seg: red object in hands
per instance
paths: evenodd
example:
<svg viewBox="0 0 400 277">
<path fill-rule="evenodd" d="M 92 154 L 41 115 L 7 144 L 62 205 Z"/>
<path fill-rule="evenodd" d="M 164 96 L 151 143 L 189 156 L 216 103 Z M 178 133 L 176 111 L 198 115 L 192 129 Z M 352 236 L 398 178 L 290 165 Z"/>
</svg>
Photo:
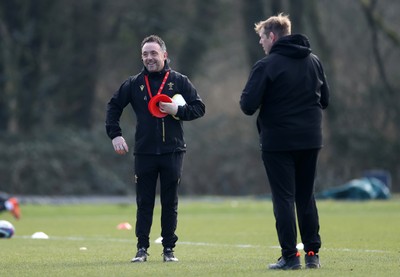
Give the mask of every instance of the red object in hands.
<svg viewBox="0 0 400 277">
<path fill-rule="evenodd" d="M 148 108 L 151 114 L 156 117 L 161 118 L 162 118 L 168 115 L 167 113 L 164 113 L 160 111 L 159 107 L 159 103 L 160 101 L 163 102 L 171 103 L 172 101 L 172 99 L 168 96 L 164 94 L 158 94 L 153 97 L 150 100 L 148 104 Z"/>
</svg>

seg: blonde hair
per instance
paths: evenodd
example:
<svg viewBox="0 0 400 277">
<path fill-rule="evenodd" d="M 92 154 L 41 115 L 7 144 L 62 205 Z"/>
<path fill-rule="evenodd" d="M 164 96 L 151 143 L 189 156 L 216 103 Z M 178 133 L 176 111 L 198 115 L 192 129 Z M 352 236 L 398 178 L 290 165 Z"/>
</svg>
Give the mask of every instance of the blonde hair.
<svg viewBox="0 0 400 277">
<path fill-rule="evenodd" d="M 270 32 L 274 33 L 278 38 L 291 34 L 291 22 L 289 18 L 289 15 L 285 15 L 281 13 L 276 16 L 272 16 L 270 17 L 266 20 L 255 23 L 255 29 L 254 27 L 255 32 L 259 34 L 262 31 L 268 36 Z"/>
</svg>

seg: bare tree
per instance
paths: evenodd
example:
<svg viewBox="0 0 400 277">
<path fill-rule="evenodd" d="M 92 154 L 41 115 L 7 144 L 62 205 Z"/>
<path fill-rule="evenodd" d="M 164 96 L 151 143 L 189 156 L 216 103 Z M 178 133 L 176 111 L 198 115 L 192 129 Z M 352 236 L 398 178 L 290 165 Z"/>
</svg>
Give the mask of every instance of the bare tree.
<svg viewBox="0 0 400 277">
<path fill-rule="evenodd" d="M 292 32 L 298 33 L 299 32 L 304 32 L 304 24 L 306 16 L 307 0 L 290 0 L 289 3 L 289 10 L 290 16 L 292 23 Z"/>
<path fill-rule="evenodd" d="M 283 5 L 281 0 L 271 0 L 271 8 L 272 14 L 277 14 L 281 12 L 282 12 L 283 8 Z"/>
<path fill-rule="evenodd" d="M 89 128 L 93 123 L 92 114 L 98 70 L 98 51 L 99 45 L 102 35 L 100 27 L 100 21 L 101 1 L 75 1 L 69 4 L 70 10 L 67 18 L 69 27 L 62 42 L 66 44 L 66 59 L 64 65 L 60 59 L 55 65 L 62 77 L 57 88 L 58 92 L 53 104 L 58 107 L 58 111 L 56 115 L 57 124 L 78 127 Z"/>
<path fill-rule="evenodd" d="M 2 57 L 1 71 L 5 77 L 1 78 L 0 85 L 2 93 L 2 105 L 4 109 L 2 112 L 3 128 L 10 133 L 29 132 L 34 126 L 40 116 L 36 111 L 37 104 L 40 100 L 38 95 L 35 92 L 38 87 L 38 81 L 40 78 L 40 65 L 39 58 L 41 49 L 42 37 L 38 29 L 40 25 L 42 16 L 46 13 L 46 9 L 42 9 L 42 3 L 27 4 L 22 1 L 6 1 L 0 7 L 0 11 L 2 14 L 0 21 L 0 32 L 2 39 L 1 45 Z"/>
<path fill-rule="evenodd" d="M 245 41 L 244 41 L 249 62 L 250 65 L 253 65 L 254 63 L 265 55 L 263 52 L 261 47 L 256 43 L 259 39 L 258 35 L 254 31 L 254 24 L 260 21 L 265 20 L 264 5 L 262 0 L 253 0 L 249 5 L 249 1 L 243 0 L 241 1 L 243 22 L 244 27 Z"/>
<path fill-rule="evenodd" d="M 202 56 L 207 52 L 210 42 L 211 34 L 217 19 L 221 12 L 220 5 L 217 1 L 211 0 L 204 0 L 200 1 L 195 1 L 193 9 L 194 13 L 194 17 L 188 19 L 190 26 L 196 26 L 196 31 L 189 31 L 184 34 L 184 40 L 179 58 L 179 69 L 186 75 L 190 76 L 194 73 L 195 69 L 200 61 Z"/>
<path fill-rule="evenodd" d="M 4 126 L 10 133 L 28 133 L 45 124 L 53 123 L 79 127 L 89 127 L 93 122 L 91 116 L 97 73 L 97 49 L 100 35 L 99 28 L 99 10 L 101 6 L 99 1 L 59 3 L 47 0 L 42 0 L 34 3 L 23 1 L 5 1 L 0 6 L 0 10 L 3 14 L 0 21 L 0 31 L 3 38 L 1 46 L 2 52 L 2 63 L 1 68 L 4 77 L 0 81 L 4 97 L 2 117 L 7 122 Z"/>
<path fill-rule="evenodd" d="M 383 58 L 379 46 L 380 42 L 378 36 L 380 31 L 384 34 L 398 47 L 400 47 L 400 38 L 398 34 L 392 30 L 387 27 L 380 16 L 376 13 L 377 0 L 372 0 L 368 1 L 364 0 L 359 0 L 360 5 L 364 13 L 370 28 L 371 38 L 371 42 L 374 56 L 380 77 L 385 87 L 387 92 L 391 95 L 395 94 L 395 90 L 392 84 L 389 82 L 386 71 Z"/>
</svg>

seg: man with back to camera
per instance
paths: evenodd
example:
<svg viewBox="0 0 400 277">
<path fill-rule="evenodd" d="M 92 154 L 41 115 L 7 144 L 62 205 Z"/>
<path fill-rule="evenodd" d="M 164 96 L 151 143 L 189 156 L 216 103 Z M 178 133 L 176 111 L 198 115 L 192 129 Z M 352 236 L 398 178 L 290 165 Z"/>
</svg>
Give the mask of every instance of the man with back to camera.
<svg viewBox="0 0 400 277">
<path fill-rule="evenodd" d="M 328 106 L 329 100 L 329 88 L 322 65 L 316 55 L 312 54 L 308 39 L 304 35 L 298 34 L 291 35 L 291 22 L 288 16 L 281 14 L 255 24 L 255 31 L 260 37 L 260 42 L 267 56 L 257 62 L 253 67 L 240 99 L 240 106 L 245 115 L 252 115 L 259 109 L 257 120 L 257 126 L 259 133 L 263 161 L 271 188 L 273 207 L 278 237 L 281 248 L 281 256 L 276 263 L 268 265 L 270 269 L 301 269 L 300 254 L 296 247 L 297 232 L 296 225 L 296 212 L 301 239 L 304 246 L 306 268 L 320 268 L 320 263 L 318 254 L 321 244 L 318 213 L 314 196 L 314 182 L 319 151 L 322 146 L 322 110 Z"/>
<path fill-rule="evenodd" d="M 146 262 L 148 255 L 147 249 L 150 245 L 149 237 L 152 221 L 155 202 L 157 179 L 160 178 L 161 222 L 161 231 L 164 262 L 175 262 L 179 260 L 174 256 L 174 248 L 178 239 L 175 233 L 177 225 L 178 195 L 178 187 L 181 177 L 186 146 L 183 135 L 183 121 L 189 121 L 202 117 L 205 112 L 205 106 L 195 88 L 187 77 L 171 69 L 168 64 L 168 55 L 165 43 L 161 38 L 154 34 L 143 39 L 141 46 L 141 54 L 144 67 L 140 73 L 127 79 L 113 96 L 107 106 L 106 126 L 107 134 L 111 138 L 115 152 L 122 155 L 129 151 L 128 146 L 122 136 L 119 120 L 124 108 L 130 103 L 135 113 L 137 122 L 136 127 L 134 152 L 135 158 L 135 174 L 137 213 L 136 218 L 137 253 L 131 262 Z M 159 96 L 168 96 L 167 99 L 157 102 L 153 101 Z M 183 100 L 171 101 L 167 100 L 175 96 Z"/>
</svg>

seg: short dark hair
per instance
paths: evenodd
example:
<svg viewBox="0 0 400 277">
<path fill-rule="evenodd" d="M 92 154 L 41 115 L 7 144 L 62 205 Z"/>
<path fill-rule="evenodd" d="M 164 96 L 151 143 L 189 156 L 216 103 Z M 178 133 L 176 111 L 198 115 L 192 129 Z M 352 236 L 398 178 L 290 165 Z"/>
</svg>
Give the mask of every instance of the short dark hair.
<svg viewBox="0 0 400 277">
<path fill-rule="evenodd" d="M 150 42 L 154 42 L 160 45 L 160 46 L 163 51 L 167 51 L 166 45 L 165 43 L 159 36 L 155 35 L 151 35 L 144 38 L 141 44 L 141 48 L 143 48 L 144 44 Z"/>
</svg>

